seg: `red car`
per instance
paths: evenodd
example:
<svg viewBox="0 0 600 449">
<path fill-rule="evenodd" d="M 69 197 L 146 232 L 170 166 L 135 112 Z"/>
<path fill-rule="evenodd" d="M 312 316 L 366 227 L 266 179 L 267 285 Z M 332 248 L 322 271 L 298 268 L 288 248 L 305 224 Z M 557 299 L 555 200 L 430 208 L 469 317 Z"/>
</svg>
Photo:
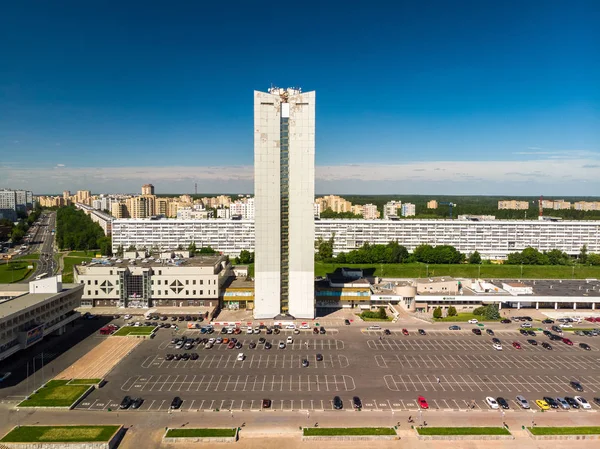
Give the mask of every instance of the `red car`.
<svg viewBox="0 0 600 449">
<path fill-rule="evenodd" d="M 234 349 L 235 345 L 235 342 L 231 341 L 230 341 L 227 347 L 229 349 Z"/>
<path fill-rule="evenodd" d="M 571 346 L 573 345 L 573 343 L 570 339 L 566 338 L 564 338 L 562 339 L 563 343 L 564 343 Z"/>
<path fill-rule="evenodd" d="M 600 322 L 600 317 L 596 317 L 595 320 L 595 322 Z"/>
<path fill-rule="evenodd" d="M 409 333 L 407 329 L 406 328 L 402 329 L 403 336 L 404 335 L 409 335 Z"/>
<path fill-rule="evenodd" d="M 419 396 L 417 400 L 419 405 L 421 409 L 428 409 L 429 407 L 429 406 L 426 400 L 423 396 Z"/>
<path fill-rule="evenodd" d="M 521 347 L 520 343 L 515 341 L 515 342 L 512 343 L 513 347 L 516 349 L 521 349 Z"/>
<path fill-rule="evenodd" d="M 593 317 L 586 317 L 585 320 L 589 322 L 594 322 L 595 320 L 595 318 Z"/>
</svg>

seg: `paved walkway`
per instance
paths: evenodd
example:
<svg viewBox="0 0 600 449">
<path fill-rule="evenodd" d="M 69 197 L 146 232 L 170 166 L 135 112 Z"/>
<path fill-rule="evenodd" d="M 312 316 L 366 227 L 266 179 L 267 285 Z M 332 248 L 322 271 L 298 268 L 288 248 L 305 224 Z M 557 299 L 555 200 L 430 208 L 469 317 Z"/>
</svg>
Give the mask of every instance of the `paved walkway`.
<svg viewBox="0 0 600 449">
<path fill-rule="evenodd" d="M 130 337 L 111 336 L 94 348 L 89 352 L 55 377 L 55 379 L 90 379 L 103 378 L 125 357 L 138 345 L 144 340 Z"/>
<path fill-rule="evenodd" d="M 236 447 L 278 449 L 285 444 L 286 449 L 324 447 L 323 442 L 301 442 L 299 426 L 314 426 L 317 421 L 320 427 L 392 426 L 400 422 L 399 434 L 402 441 L 370 442 L 365 446 L 371 448 L 409 448 L 444 449 L 449 447 L 471 449 L 511 449 L 523 447 L 546 449 L 549 445 L 567 445 L 571 448 L 591 449 L 598 447 L 598 441 L 582 441 L 554 442 L 532 440 L 520 427 L 524 425 L 530 426 L 533 418 L 538 426 L 581 426 L 600 425 L 600 413 L 579 413 L 571 415 L 556 413 L 538 413 L 519 411 L 505 416 L 505 421 L 515 436 L 515 440 L 501 441 L 445 441 L 433 442 L 419 441 L 407 423 L 408 413 L 359 412 L 347 411 L 316 412 L 311 414 L 286 412 L 246 412 L 242 413 L 216 412 L 199 413 L 191 412 L 160 413 L 127 411 L 121 412 L 69 411 L 17 410 L 1 407 L 0 412 L 0 434 L 4 434 L 15 425 L 34 424 L 46 425 L 59 424 L 122 424 L 129 429 L 119 449 L 138 449 L 140 441 L 144 441 L 144 448 L 182 448 L 186 445 L 163 445 L 161 439 L 165 427 L 228 427 L 243 426 Z M 435 412 L 422 413 L 429 426 L 502 426 L 502 413 L 454 412 Z M 357 442 L 336 442 L 334 446 L 342 448 L 356 448 Z M 419 415 L 412 414 L 415 421 L 419 423 Z"/>
</svg>

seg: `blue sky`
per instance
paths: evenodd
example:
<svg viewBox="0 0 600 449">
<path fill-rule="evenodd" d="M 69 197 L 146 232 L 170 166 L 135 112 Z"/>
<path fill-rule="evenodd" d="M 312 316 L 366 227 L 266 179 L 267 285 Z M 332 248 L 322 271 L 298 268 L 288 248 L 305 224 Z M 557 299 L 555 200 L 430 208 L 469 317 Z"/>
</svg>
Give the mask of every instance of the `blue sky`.
<svg viewBox="0 0 600 449">
<path fill-rule="evenodd" d="M 547 1 L 419 1 L 287 2 L 107 1 L 31 1 L 7 2 L 1 7 L 0 46 L 0 186 L 31 188 L 38 193 L 88 188 L 96 192 L 138 191 L 141 184 L 152 181 L 158 192 L 192 192 L 196 181 L 200 192 L 252 192 L 253 151 L 252 91 L 291 85 L 317 91 L 317 193 L 400 193 L 600 195 L 600 2 L 593 0 Z"/>
</svg>

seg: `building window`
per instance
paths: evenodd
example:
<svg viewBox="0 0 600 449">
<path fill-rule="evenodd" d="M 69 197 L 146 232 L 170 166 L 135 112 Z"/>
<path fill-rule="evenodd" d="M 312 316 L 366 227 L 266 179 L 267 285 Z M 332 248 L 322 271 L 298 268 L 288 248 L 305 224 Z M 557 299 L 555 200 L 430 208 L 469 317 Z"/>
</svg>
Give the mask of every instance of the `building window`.
<svg viewBox="0 0 600 449">
<path fill-rule="evenodd" d="M 187 290 L 185 290 L 186 297 L 188 294 L 189 296 L 189 291 Z"/>
<path fill-rule="evenodd" d="M 98 285 L 98 280 L 95 280 L 95 281 L 94 285 Z"/>
<path fill-rule="evenodd" d="M 194 278 L 193 283 L 193 285 L 196 285 L 196 281 Z"/>
<path fill-rule="evenodd" d="M 111 275 L 113 275 L 113 270 L 110 270 L 109 273 Z"/>
<path fill-rule="evenodd" d="M 98 293 L 98 290 L 95 290 L 95 294 L 97 297 Z"/>
<path fill-rule="evenodd" d="M 91 280 L 88 279 L 87 281 L 87 285 L 91 285 Z"/>
<path fill-rule="evenodd" d="M 186 285 L 189 285 L 189 280 L 186 280 Z"/>
<path fill-rule="evenodd" d="M 160 285 L 161 285 L 161 280 L 157 280 L 157 284 Z"/>
<path fill-rule="evenodd" d="M 203 295 L 203 290 L 200 290 L 200 295 Z"/>
<path fill-rule="evenodd" d="M 193 295 L 196 295 L 196 290 L 193 290 Z"/>
<path fill-rule="evenodd" d="M 203 280 L 200 280 L 200 285 L 203 285 Z"/>
<path fill-rule="evenodd" d="M 88 296 L 91 296 L 91 290 L 88 290 L 87 292 Z"/>
</svg>

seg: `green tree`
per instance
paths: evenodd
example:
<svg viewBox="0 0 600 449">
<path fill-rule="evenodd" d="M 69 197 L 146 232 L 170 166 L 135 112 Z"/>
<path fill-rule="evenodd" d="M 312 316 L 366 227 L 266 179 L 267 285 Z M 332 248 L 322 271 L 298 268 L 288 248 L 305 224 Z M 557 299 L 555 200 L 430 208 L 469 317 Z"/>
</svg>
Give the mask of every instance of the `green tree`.
<svg viewBox="0 0 600 449">
<path fill-rule="evenodd" d="M 191 242 L 188 246 L 187 250 L 190 252 L 190 256 L 193 256 L 196 252 L 197 249 L 196 246 L 195 242 Z"/>
<path fill-rule="evenodd" d="M 490 305 L 485 306 L 485 311 L 484 315 L 486 319 L 491 320 L 496 320 L 500 318 L 500 314 L 499 311 L 498 306 L 494 304 L 490 304 Z"/>
<path fill-rule="evenodd" d="M 327 262 L 333 260 L 333 246 L 334 240 L 333 236 L 328 240 L 326 241 L 319 237 L 315 243 L 315 246 L 317 251 L 315 255 L 315 260 Z"/>
<path fill-rule="evenodd" d="M 111 238 L 107 236 L 101 237 L 103 238 L 98 239 L 98 246 L 102 255 L 104 255 L 108 256 L 112 255 L 112 247 Z"/>
<path fill-rule="evenodd" d="M 478 251 L 475 251 L 470 255 L 468 260 L 469 264 L 480 264 L 482 261 L 480 254 Z"/>
<path fill-rule="evenodd" d="M 442 310 L 439 306 L 435 308 L 433 312 L 433 318 L 438 319 L 442 317 Z"/>
<path fill-rule="evenodd" d="M 485 306 L 481 306 L 479 307 L 478 307 L 473 310 L 473 314 L 477 316 L 482 316 L 485 312 L 486 308 Z"/>
<path fill-rule="evenodd" d="M 122 257 L 123 256 L 123 252 L 124 250 L 122 245 L 119 245 L 117 249 L 116 255 L 119 257 Z"/>
<path fill-rule="evenodd" d="M 246 250 L 242 250 L 238 259 L 240 261 L 237 263 L 246 265 L 254 262 L 254 253 Z"/>
<path fill-rule="evenodd" d="M 580 262 L 580 263 L 585 264 L 587 263 L 588 253 L 587 249 L 587 245 L 584 244 L 581 249 L 578 258 Z"/>
<path fill-rule="evenodd" d="M 594 266 L 599 266 L 600 264 L 600 254 L 599 254 L 592 253 L 587 256 L 587 263 Z"/>
<path fill-rule="evenodd" d="M 550 265 L 567 265 L 571 264 L 571 258 L 566 253 L 561 251 L 557 249 L 554 249 L 549 251 L 545 254 Z"/>
<path fill-rule="evenodd" d="M 453 306 L 449 306 L 447 313 L 448 316 L 451 317 L 457 316 L 457 311 L 455 307 Z"/>
<path fill-rule="evenodd" d="M 383 307 L 379 307 L 378 314 L 378 318 L 382 319 L 386 319 L 387 318 L 387 314 L 385 308 Z"/>
</svg>

